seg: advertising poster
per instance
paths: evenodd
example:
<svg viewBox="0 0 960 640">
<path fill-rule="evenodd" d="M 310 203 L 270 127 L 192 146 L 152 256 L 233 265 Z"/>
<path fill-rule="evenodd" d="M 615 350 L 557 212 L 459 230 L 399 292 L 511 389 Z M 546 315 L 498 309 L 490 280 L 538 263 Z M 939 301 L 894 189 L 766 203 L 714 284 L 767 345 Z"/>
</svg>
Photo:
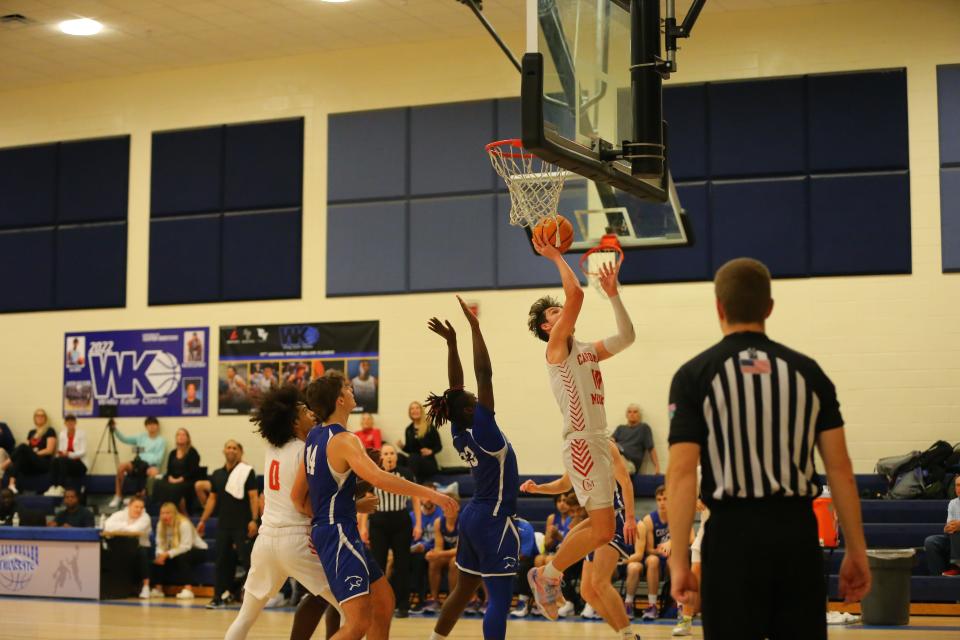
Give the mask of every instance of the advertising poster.
<svg viewBox="0 0 960 640">
<path fill-rule="evenodd" d="M 66 333 L 64 345 L 64 385 L 63 412 L 83 416 L 98 416 L 103 405 L 116 405 L 118 417 L 178 416 L 202 416 L 207 414 L 209 333 L 208 328 L 177 328 L 102 332 Z"/>
<path fill-rule="evenodd" d="M 231 326 L 220 327 L 220 358 L 218 369 L 219 415 L 248 414 L 263 393 L 282 384 L 294 384 L 304 391 L 311 380 L 331 369 L 340 370 L 351 380 L 357 402 L 356 412 L 377 413 L 380 381 L 379 362 L 379 321 L 353 321 L 345 322 Z"/>
</svg>

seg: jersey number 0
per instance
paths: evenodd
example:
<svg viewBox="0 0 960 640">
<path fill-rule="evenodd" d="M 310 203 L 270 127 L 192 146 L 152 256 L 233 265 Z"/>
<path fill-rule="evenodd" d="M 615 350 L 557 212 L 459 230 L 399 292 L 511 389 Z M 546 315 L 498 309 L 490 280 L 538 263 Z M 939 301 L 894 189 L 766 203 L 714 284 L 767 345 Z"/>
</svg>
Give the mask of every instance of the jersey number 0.
<svg viewBox="0 0 960 640">
<path fill-rule="evenodd" d="M 279 460 L 272 460 L 269 469 L 268 477 L 269 489 L 276 491 L 280 490 L 279 473 Z"/>
</svg>

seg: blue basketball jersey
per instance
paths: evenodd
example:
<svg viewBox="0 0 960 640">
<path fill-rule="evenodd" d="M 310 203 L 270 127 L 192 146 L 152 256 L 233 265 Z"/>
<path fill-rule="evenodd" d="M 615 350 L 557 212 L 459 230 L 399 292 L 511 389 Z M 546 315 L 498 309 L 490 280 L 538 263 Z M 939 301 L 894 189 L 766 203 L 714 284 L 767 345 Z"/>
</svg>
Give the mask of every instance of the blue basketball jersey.
<svg viewBox="0 0 960 640">
<path fill-rule="evenodd" d="M 658 546 L 663 542 L 670 539 L 669 525 L 661 521 L 659 514 L 656 510 L 650 514 L 653 525 L 654 541 L 654 546 Z"/>
<path fill-rule="evenodd" d="M 477 402 L 472 428 L 464 428 L 454 425 L 452 429 L 453 443 L 461 458 L 470 467 L 476 488 L 471 502 L 488 506 L 494 516 L 515 514 L 520 485 L 516 455 L 511 445 L 496 423 L 493 412 Z"/>
<path fill-rule="evenodd" d="M 614 504 L 613 505 L 615 513 L 622 513 L 625 509 L 625 504 L 623 499 L 622 492 L 621 488 L 619 484 L 615 482 Z"/>
<path fill-rule="evenodd" d="M 333 472 L 328 463 L 327 456 L 327 448 L 330 441 L 334 436 L 347 431 L 344 427 L 338 424 L 315 426 L 309 433 L 306 439 L 304 459 L 313 514 L 312 525 L 327 525 L 348 523 L 356 525 L 356 510 L 354 496 L 356 488 L 356 475 L 349 469 L 342 474 Z"/>
</svg>

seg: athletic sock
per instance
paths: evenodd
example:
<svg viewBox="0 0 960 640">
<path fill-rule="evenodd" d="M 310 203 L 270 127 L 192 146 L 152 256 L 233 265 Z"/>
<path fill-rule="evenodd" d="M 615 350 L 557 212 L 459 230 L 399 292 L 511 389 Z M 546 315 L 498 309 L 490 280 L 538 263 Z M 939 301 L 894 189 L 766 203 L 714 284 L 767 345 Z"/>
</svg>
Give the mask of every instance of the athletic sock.
<svg viewBox="0 0 960 640">
<path fill-rule="evenodd" d="M 429 640 L 446 640 L 447 636 L 445 636 L 441 635 L 434 631 L 431 635 Z"/>
<path fill-rule="evenodd" d="M 632 629 L 629 625 L 617 632 L 623 640 L 634 640 L 635 636 L 634 631 L 633 633 Z"/>
<path fill-rule="evenodd" d="M 655 606 L 657 603 L 657 596 L 655 595 L 648 595 L 648 602 L 650 606 Z"/>
<path fill-rule="evenodd" d="M 553 579 L 558 579 L 562 577 L 563 573 L 555 568 L 552 561 L 543 567 L 543 573 L 546 578 Z"/>
</svg>

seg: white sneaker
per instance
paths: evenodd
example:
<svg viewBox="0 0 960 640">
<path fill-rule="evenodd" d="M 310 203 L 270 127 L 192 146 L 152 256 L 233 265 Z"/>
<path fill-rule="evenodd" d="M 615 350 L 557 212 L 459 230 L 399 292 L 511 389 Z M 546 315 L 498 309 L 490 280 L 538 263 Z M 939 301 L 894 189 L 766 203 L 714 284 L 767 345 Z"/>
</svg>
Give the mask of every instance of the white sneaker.
<svg viewBox="0 0 960 640">
<path fill-rule="evenodd" d="M 177 593 L 176 598 L 180 600 L 192 600 L 195 596 L 192 590 L 184 588 L 179 592 Z"/>
<path fill-rule="evenodd" d="M 155 587 L 150 590 L 150 597 L 163 598 L 165 597 L 165 591 Z"/>
<path fill-rule="evenodd" d="M 11 482 L 8 486 L 8 489 L 15 495 L 19 493 L 17 488 L 16 485 Z"/>
<path fill-rule="evenodd" d="M 599 619 L 600 617 L 595 611 L 593 607 L 589 604 L 586 604 L 580 615 L 581 618 L 586 619 Z"/>
<path fill-rule="evenodd" d="M 558 616 L 564 618 L 571 615 L 575 614 L 575 608 L 573 602 L 568 601 L 558 609 Z"/>
<path fill-rule="evenodd" d="M 141 590 L 139 594 L 139 598 L 144 599 L 149 599 L 151 596 L 151 591 L 148 586 L 144 585 Z"/>
<path fill-rule="evenodd" d="M 264 607 L 266 609 L 282 607 L 286 605 L 287 601 L 282 592 L 278 592 L 277 594 L 268 600 Z"/>
<path fill-rule="evenodd" d="M 114 509 L 118 508 L 121 501 L 121 497 L 114 495 L 110 501 L 108 505 L 109 508 Z"/>
<path fill-rule="evenodd" d="M 62 497 L 64 492 L 63 488 L 56 485 L 51 485 L 43 495 L 43 496 L 48 497 Z"/>
</svg>

